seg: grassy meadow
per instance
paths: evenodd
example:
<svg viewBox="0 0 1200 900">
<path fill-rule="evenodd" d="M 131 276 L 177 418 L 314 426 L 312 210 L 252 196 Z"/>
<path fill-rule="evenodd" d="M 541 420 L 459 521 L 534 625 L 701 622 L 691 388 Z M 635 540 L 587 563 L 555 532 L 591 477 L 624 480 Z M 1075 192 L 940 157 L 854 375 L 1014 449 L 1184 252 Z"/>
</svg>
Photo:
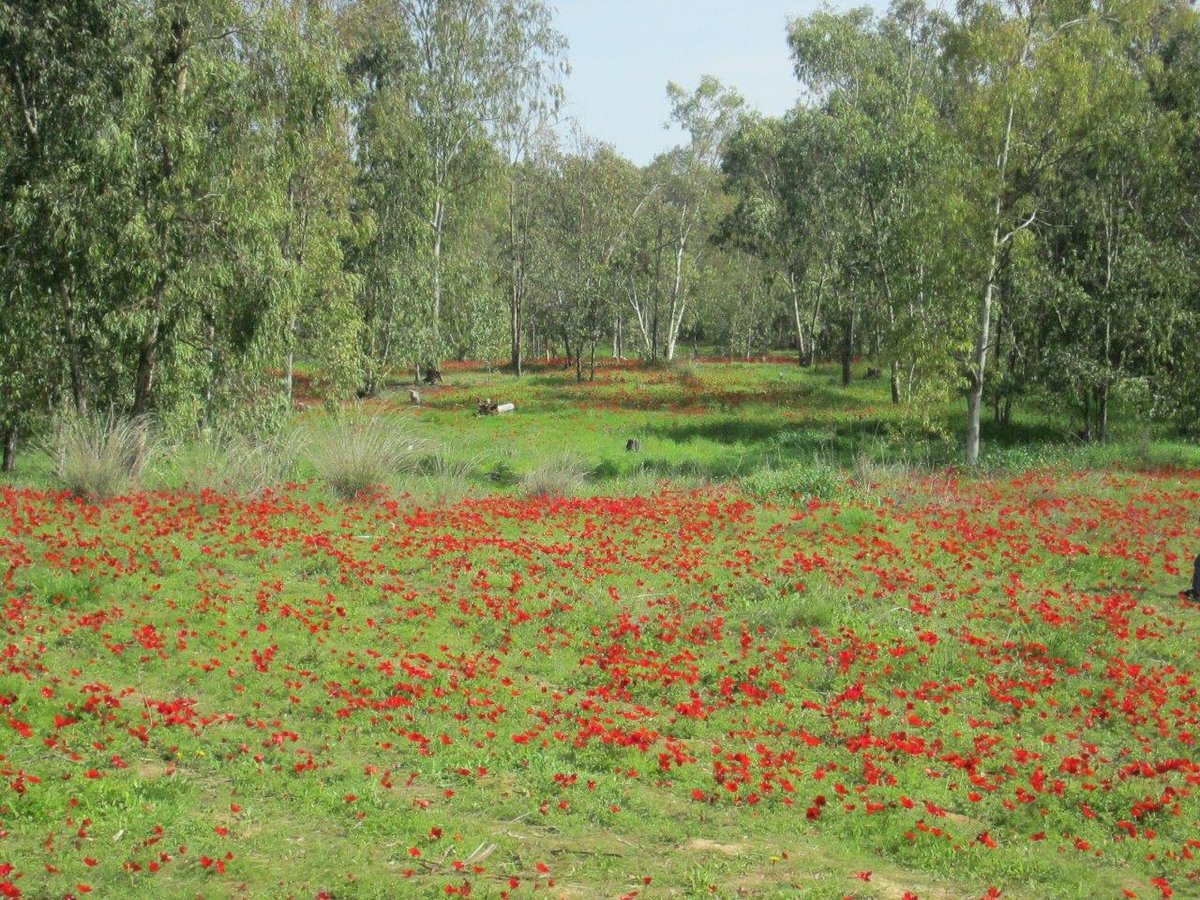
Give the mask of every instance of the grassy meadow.
<svg viewBox="0 0 1200 900">
<path fill-rule="evenodd" d="M 0 569 L 4 602 L 0 679 L 0 895 L 35 897 L 546 897 L 1063 898 L 1200 896 L 1200 608 L 1181 599 L 1200 540 L 1200 451 L 1117 418 L 1111 443 L 1082 445 L 1062 409 L 1017 409 L 1015 426 L 985 429 L 985 464 L 974 474 L 955 469 L 957 407 L 935 410 L 921 426 L 897 416 L 882 379 L 842 387 L 834 367 L 803 369 L 783 360 L 651 368 L 605 363 L 582 385 L 558 366 L 534 367 L 521 381 L 483 366 L 455 366 L 412 407 L 405 384 L 336 417 L 304 395 L 290 433 L 267 443 L 151 444 L 141 481 L 100 500 L 62 490 L 49 459 L 25 455 L 21 470 L 0 484 Z M 345 474 L 356 435 L 376 441 L 385 466 Z M 516 403 L 511 415 L 475 417 L 482 398 Z M 357 476 L 375 486 L 346 497 Z"/>
</svg>

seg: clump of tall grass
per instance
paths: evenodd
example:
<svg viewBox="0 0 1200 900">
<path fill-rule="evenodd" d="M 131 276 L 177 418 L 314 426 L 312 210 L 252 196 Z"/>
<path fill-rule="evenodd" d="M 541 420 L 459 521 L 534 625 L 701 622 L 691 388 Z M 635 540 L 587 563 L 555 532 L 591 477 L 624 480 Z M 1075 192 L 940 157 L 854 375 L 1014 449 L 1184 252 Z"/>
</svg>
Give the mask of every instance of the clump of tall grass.
<svg viewBox="0 0 1200 900">
<path fill-rule="evenodd" d="M 249 435 L 218 429 L 208 429 L 197 440 L 178 451 L 177 464 L 182 470 L 182 482 L 188 488 L 197 492 L 208 490 L 228 492 L 244 496 L 256 496 L 286 483 L 294 478 L 303 442 L 297 432 L 289 431 L 265 436 Z"/>
<path fill-rule="evenodd" d="M 702 379 L 696 365 L 688 362 L 678 362 L 671 365 L 671 369 L 678 384 L 683 387 L 688 388 L 698 388 L 702 383 Z"/>
<path fill-rule="evenodd" d="M 412 498 L 423 505 L 442 506 L 453 504 L 475 493 L 473 479 L 477 473 L 482 472 L 487 462 L 487 456 L 482 453 L 462 455 L 455 452 L 449 447 L 440 447 L 422 456 L 413 467 L 416 477 L 405 488 Z"/>
<path fill-rule="evenodd" d="M 483 468 L 487 460 L 485 454 L 479 453 L 460 455 L 448 447 L 442 447 L 425 454 L 415 463 L 415 468 L 420 474 L 441 479 L 466 481 Z"/>
<path fill-rule="evenodd" d="M 79 497 L 95 500 L 104 500 L 124 493 L 137 486 L 150 456 L 149 426 L 145 419 L 120 417 L 110 414 L 106 416 L 70 416 L 60 421 L 48 450 L 52 460 L 54 477 L 62 487 Z"/>
<path fill-rule="evenodd" d="M 858 491 L 865 496 L 877 499 L 888 497 L 895 498 L 898 494 L 907 490 L 917 473 L 913 465 L 906 461 L 901 460 L 882 462 L 864 452 L 860 452 L 854 457 L 853 472 L 853 482 Z"/>
<path fill-rule="evenodd" d="M 375 415 L 336 423 L 313 434 L 307 442 L 306 458 L 319 478 L 338 496 L 348 499 L 387 485 L 395 476 L 410 473 L 416 464 L 421 442 L 409 424 L 397 416 Z"/>
<path fill-rule="evenodd" d="M 570 456 L 562 456 L 548 461 L 525 474 L 521 480 L 523 493 L 530 497 L 548 498 L 569 497 L 577 493 L 585 482 L 588 470 L 582 462 Z"/>
<path fill-rule="evenodd" d="M 815 461 L 811 463 L 797 463 L 780 468 L 764 468 L 740 479 L 741 488 L 745 493 L 758 498 L 774 496 L 780 499 L 796 498 L 801 499 L 841 499 L 851 493 L 847 480 L 840 470 L 824 462 Z"/>
</svg>

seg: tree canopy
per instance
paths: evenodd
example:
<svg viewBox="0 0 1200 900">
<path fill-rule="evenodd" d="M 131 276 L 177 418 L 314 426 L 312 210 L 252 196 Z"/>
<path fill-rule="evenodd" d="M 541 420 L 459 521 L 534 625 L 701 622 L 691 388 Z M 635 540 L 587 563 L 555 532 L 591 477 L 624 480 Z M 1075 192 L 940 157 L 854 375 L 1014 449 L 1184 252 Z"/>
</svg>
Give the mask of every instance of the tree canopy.
<svg viewBox="0 0 1200 900">
<path fill-rule="evenodd" d="M 1181 0 L 1136 0 L 1086 6 L 1057 0 L 968 0 L 949 12 L 902 0 L 885 11 L 824 9 L 791 22 L 783 35 L 794 61 L 796 105 L 782 117 L 761 116 L 716 78 L 666 86 L 671 121 L 685 136 L 679 145 L 640 167 L 563 119 L 568 47 L 544 0 L 82 0 L 11 0 L 0 11 L 0 430 L 7 451 L 66 412 L 153 415 L 167 428 L 188 429 L 228 420 L 266 429 L 294 404 L 297 366 L 313 371 L 328 398 L 375 394 L 397 373 L 434 376 L 446 357 L 504 359 L 519 376 L 527 356 L 563 357 L 581 380 L 592 372 L 596 351 L 669 363 L 689 345 L 745 357 L 784 348 L 801 364 L 839 360 L 847 384 L 859 359 L 889 379 L 892 401 L 922 423 L 933 404 L 961 397 L 966 461 L 978 461 L 985 415 L 1005 423 L 1029 397 L 1068 409 L 1086 439 L 1104 439 L 1113 400 L 1135 400 L 1141 412 L 1192 430 L 1200 417 L 1197 242 L 1200 238 L 1200 34 L 1196 11 Z"/>
</svg>

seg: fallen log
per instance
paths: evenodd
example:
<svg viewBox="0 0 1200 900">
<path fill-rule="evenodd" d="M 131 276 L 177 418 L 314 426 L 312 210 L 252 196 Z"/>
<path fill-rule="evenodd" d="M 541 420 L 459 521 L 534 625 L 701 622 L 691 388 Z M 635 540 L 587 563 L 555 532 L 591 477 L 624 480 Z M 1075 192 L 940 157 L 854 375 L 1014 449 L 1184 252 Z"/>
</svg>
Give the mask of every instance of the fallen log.
<svg viewBox="0 0 1200 900">
<path fill-rule="evenodd" d="M 489 399 L 478 401 L 477 406 L 477 415 L 498 415 L 508 413 L 515 410 L 515 406 L 512 402 L 502 403 L 493 402 L 489 397 Z"/>
</svg>

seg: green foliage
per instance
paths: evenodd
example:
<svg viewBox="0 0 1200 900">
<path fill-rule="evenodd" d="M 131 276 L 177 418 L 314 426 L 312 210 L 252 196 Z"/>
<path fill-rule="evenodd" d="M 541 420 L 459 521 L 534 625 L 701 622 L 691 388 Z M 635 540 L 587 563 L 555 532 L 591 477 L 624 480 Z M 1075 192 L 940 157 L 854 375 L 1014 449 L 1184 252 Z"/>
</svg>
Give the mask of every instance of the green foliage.
<svg viewBox="0 0 1200 900">
<path fill-rule="evenodd" d="M 694 87 L 666 86 L 671 122 L 685 132 L 684 142 L 642 167 L 577 131 L 566 146 L 550 126 L 563 99 L 566 45 L 544 0 L 165 1 L 12 0 L 0 16 L 0 441 L 9 448 L 43 435 L 62 410 L 153 414 L 158 430 L 178 438 L 209 426 L 250 433 L 274 432 L 297 405 L 381 393 L 402 368 L 423 374 L 443 360 L 565 358 L 579 381 L 593 377 L 596 353 L 658 361 L 710 351 L 748 360 L 784 350 L 802 365 L 839 358 L 845 384 L 869 366 L 890 386 L 889 430 L 935 443 L 962 431 L 941 410 L 966 393 L 968 454 L 974 462 L 986 418 L 1005 426 L 1019 407 L 1050 396 L 1086 440 L 1108 439 L 1110 409 L 1136 395 L 1144 413 L 1192 433 L 1200 419 L 1200 205 L 1195 158 L 1200 141 L 1200 16 L 1184 2 L 1083 9 L 1062 0 L 1033 4 L 964 3 L 951 12 L 905 1 L 885 12 L 821 10 L 790 22 L 786 34 L 801 97 L 778 119 L 747 113 L 737 92 L 704 75 Z"/>
</svg>

